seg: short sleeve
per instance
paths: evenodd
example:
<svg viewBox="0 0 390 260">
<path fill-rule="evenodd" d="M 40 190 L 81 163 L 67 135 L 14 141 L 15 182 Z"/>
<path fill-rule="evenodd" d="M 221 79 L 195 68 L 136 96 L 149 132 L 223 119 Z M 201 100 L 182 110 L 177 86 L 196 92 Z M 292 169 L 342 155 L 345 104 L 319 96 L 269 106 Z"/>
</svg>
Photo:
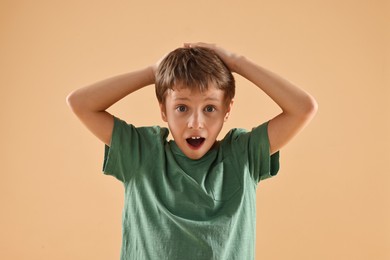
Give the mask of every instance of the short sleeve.
<svg viewBox="0 0 390 260">
<path fill-rule="evenodd" d="M 229 149 L 239 163 L 244 165 L 253 180 L 256 183 L 276 175 L 279 170 L 279 151 L 270 156 L 270 146 L 268 134 L 268 121 L 259 126 L 252 129 L 252 131 L 248 131 L 244 129 L 233 129 L 227 136 L 226 140 L 229 145 Z"/>
<path fill-rule="evenodd" d="M 279 170 L 279 159 L 280 153 L 279 151 L 271 155 L 270 154 L 270 146 L 268 132 L 268 122 L 266 122 L 261 125 L 253 129 L 250 134 L 248 145 L 249 166 L 250 166 L 253 177 L 256 182 L 261 181 L 276 175 Z"/>
<path fill-rule="evenodd" d="M 123 182 L 127 182 L 138 172 L 141 165 L 151 159 L 150 156 L 159 144 L 161 147 L 163 137 L 168 134 L 166 128 L 162 129 L 158 126 L 152 127 L 144 127 L 138 128 L 130 124 L 128 124 L 124 121 L 114 117 L 114 125 L 111 139 L 110 146 L 105 145 L 103 167 L 103 171 L 105 174 L 113 176 Z"/>
</svg>

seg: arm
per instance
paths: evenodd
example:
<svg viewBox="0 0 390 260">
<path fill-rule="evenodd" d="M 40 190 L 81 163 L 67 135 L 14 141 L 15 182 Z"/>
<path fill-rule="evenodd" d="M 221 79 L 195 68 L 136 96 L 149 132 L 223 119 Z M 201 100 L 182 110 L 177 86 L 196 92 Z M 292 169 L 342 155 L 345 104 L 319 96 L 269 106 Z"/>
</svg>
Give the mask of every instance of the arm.
<svg viewBox="0 0 390 260">
<path fill-rule="evenodd" d="M 151 66 L 140 70 L 116 76 L 100 81 L 88 86 L 75 90 L 67 96 L 67 103 L 75 114 L 86 127 L 98 138 L 107 145 L 110 145 L 111 138 L 114 121 L 113 116 L 106 111 L 112 105 L 126 96 L 143 87 L 154 83 L 155 77 L 154 75 L 155 67 Z"/>
<path fill-rule="evenodd" d="M 276 152 L 285 145 L 309 123 L 314 116 L 317 110 L 317 104 L 315 100 L 311 95 L 274 73 L 262 67 L 243 57 L 237 58 L 236 67 L 238 73 L 252 82 L 268 95 L 282 109 L 281 113 L 269 121 L 268 128 L 268 133 L 270 141 L 270 153 L 272 154 Z"/>
<path fill-rule="evenodd" d="M 276 74 L 258 65 L 246 58 L 226 51 L 214 45 L 199 43 L 194 44 L 185 44 L 186 47 L 199 46 L 213 49 L 225 63 L 232 72 L 236 72 L 256 85 L 273 100 L 278 104 L 282 111 L 279 115 L 270 120 L 268 127 L 268 132 L 270 143 L 270 153 L 272 154 L 278 151 L 286 144 L 309 123 L 316 113 L 318 105 L 314 98 L 308 93 Z"/>
</svg>

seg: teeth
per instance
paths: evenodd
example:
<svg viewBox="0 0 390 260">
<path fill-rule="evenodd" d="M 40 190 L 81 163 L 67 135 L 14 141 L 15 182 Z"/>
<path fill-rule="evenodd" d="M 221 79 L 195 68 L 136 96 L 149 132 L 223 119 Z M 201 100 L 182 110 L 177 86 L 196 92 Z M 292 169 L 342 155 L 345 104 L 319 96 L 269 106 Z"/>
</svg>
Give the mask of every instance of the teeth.
<svg viewBox="0 0 390 260">
<path fill-rule="evenodd" d="M 191 137 L 191 139 L 200 139 L 202 137 Z"/>
</svg>

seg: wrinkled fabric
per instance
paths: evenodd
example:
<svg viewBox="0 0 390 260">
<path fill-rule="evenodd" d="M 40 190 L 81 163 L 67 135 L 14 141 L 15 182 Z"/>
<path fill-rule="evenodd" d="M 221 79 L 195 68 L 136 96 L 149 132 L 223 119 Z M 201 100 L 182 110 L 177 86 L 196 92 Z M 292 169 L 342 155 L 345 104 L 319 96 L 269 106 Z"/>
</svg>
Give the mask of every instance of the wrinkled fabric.
<svg viewBox="0 0 390 260">
<path fill-rule="evenodd" d="M 241 129 L 233 129 L 207 153 L 198 160 L 192 160 L 186 157 L 172 140 L 167 141 L 168 129 L 159 127 L 135 127 L 115 117 L 114 127 L 110 146 L 106 146 L 103 167 L 104 173 L 115 177 L 123 183 L 125 190 L 123 216 L 121 260 L 143 260 L 180 259 L 193 260 L 230 259 L 254 259 L 255 249 L 256 189 L 260 181 L 277 174 L 279 167 L 279 152 L 270 156 L 267 129 L 267 122 L 249 131 Z"/>
</svg>

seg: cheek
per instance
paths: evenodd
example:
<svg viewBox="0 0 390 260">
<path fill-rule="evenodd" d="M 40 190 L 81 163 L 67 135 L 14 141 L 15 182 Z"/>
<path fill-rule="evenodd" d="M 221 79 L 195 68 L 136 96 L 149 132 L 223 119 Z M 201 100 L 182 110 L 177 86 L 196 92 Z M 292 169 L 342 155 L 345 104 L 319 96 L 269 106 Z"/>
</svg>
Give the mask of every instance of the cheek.
<svg viewBox="0 0 390 260">
<path fill-rule="evenodd" d="M 222 129 L 224 122 L 224 117 L 219 116 L 217 117 L 211 117 L 206 120 L 209 130 L 213 131 L 218 132 Z"/>
<path fill-rule="evenodd" d="M 186 118 L 182 116 L 178 116 L 173 113 L 167 115 L 167 121 L 168 125 L 172 132 L 176 132 L 181 131 L 181 129 L 185 128 L 186 124 Z"/>
<path fill-rule="evenodd" d="M 208 120 L 214 122 L 216 124 L 224 123 L 223 122 L 226 113 L 220 112 L 216 112 L 218 113 L 214 113 L 206 117 L 207 119 Z"/>
</svg>

